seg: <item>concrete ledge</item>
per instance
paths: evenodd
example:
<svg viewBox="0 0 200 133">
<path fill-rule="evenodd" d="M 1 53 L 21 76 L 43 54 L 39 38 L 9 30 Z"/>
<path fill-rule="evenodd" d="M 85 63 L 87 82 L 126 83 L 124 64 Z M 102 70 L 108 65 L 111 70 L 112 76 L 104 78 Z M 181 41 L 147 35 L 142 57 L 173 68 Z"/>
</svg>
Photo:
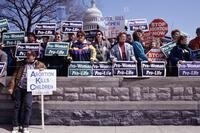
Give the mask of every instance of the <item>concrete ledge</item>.
<svg viewBox="0 0 200 133">
<path fill-rule="evenodd" d="M 79 102 L 70 102 L 62 101 L 64 102 L 48 101 L 50 102 L 45 102 L 45 109 L 54 110 L 199 110 L 199 103 L 195 101 L 171 101 L 163 102 L 165 101 L 150 102 L 146 101 L 134 102 Z"/>
</svg>

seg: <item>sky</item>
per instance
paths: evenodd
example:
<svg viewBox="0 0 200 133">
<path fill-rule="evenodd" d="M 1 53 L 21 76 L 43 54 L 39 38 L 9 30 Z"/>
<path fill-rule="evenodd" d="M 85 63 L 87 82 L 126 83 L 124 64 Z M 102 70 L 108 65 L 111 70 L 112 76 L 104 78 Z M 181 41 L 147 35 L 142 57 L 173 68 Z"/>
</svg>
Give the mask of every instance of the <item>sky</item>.
<svg viewBox="0 0 200 133">
<path fill-rule="evenodd" d="M 105 16 L 119 16 L 123 15 L 127 19 L 147 18 L 148 22 L 150 23 L 153 19 L 160 18 L 164 19 L 168 24 L 169 28 L 169 30 L 168 34 L 170 34 L 172 29 L 176 29 L 176 28 L 188 34 L 189 34 L 190 38 L 192 38 L 196 36 L 195 32 L 197 27 L 200 27 L 200 0 L 96 0 L 97 6 L 102 12 L 104 17 Z"/>
</svg>

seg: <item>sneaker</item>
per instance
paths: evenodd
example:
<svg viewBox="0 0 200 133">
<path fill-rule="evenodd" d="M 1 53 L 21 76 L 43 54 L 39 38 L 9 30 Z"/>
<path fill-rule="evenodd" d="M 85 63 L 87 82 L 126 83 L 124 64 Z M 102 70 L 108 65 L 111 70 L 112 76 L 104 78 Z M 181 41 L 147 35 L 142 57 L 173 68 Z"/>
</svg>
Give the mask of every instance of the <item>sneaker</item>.
<svg viewBox="0 0 200 133">
<path fill-rule="evenodd" d="M 28 128 L 23 128 L 23 133 L 29 133 L 29 132 Z"/>
<path fill-rule="evenodd" d="M 13 129 L 11 133 L 18 133 L 19 127 L 13 127 Z"/>
</svg>

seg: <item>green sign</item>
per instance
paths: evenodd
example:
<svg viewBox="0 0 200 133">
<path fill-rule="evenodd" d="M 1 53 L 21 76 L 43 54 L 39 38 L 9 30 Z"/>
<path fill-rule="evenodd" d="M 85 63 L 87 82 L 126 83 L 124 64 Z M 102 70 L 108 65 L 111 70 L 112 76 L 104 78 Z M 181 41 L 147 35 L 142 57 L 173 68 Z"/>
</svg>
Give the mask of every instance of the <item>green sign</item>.
<svg viewBox="0 0 200 133">
<path fill-rule="evenodd" d="M 90 62 L 86 61 L 82 62 L 83 61 L 75 61 L 71 62 L 71 63 L 68 69 L 68 76 L 92 76 L 93 72 L 92 74 L 92 66 Z"/>
<path fill-rule="evenodd" d="M 4 20 L 0 20 L 0 32 L 4 31 L 4 30 L 8 31 L 9 29 L 8 23 L 7 19 L 2 19 Z"/>
<path fill-rule="evenodd" d="M 16 46 L 17 44 L 22 43 L 24 42 L 25 32 L 14 32 L 10 33 L 3 33 L 3 43 L 4 43 L 6 47 Z"/>
<path fill-rule="evenodd" d="M 167 43 L 167 44 L 160 47 L 161 50 L 167 58 L 169 58 L 167 57 L 171 54 L 170 53 L 174 46 L 176 46 L 176 43 L 174 42 L 169 42 L 171 43 Z"/>
<path fill-rule="evenodd" d="M 68 42 L 49 42 L 47 45 L 46 49 L 45 50 L 45 55 L 48 56 L 58 55 L 59 56 L 67 56 L 68 55 L 68 51 L 70 46 L 70 43 Z"/>
</svg>

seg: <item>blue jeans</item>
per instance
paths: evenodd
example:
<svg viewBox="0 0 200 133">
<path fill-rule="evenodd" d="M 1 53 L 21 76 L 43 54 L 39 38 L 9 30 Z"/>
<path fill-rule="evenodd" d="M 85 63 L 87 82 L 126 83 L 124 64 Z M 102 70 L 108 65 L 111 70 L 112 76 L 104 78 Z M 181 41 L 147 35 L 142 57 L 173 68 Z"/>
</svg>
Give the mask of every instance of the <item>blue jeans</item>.
<svg viewBox="0 0 200 133">
<path fill-rule="evenodd" d="M 16 127 L 20 125 L 25 128 L 27 128 L 29 125 L 30 118 L 31 114 L 32 106 L 32 94 L 31 92 L 27 92 L 27 91 L 28 90 L 24 89 L 17 87 L 15 91 L 14 92 L 15 98 L 14 100 L 15 104 L 14 109 L 14 113 L 13 126 Z"/>
</svg>

